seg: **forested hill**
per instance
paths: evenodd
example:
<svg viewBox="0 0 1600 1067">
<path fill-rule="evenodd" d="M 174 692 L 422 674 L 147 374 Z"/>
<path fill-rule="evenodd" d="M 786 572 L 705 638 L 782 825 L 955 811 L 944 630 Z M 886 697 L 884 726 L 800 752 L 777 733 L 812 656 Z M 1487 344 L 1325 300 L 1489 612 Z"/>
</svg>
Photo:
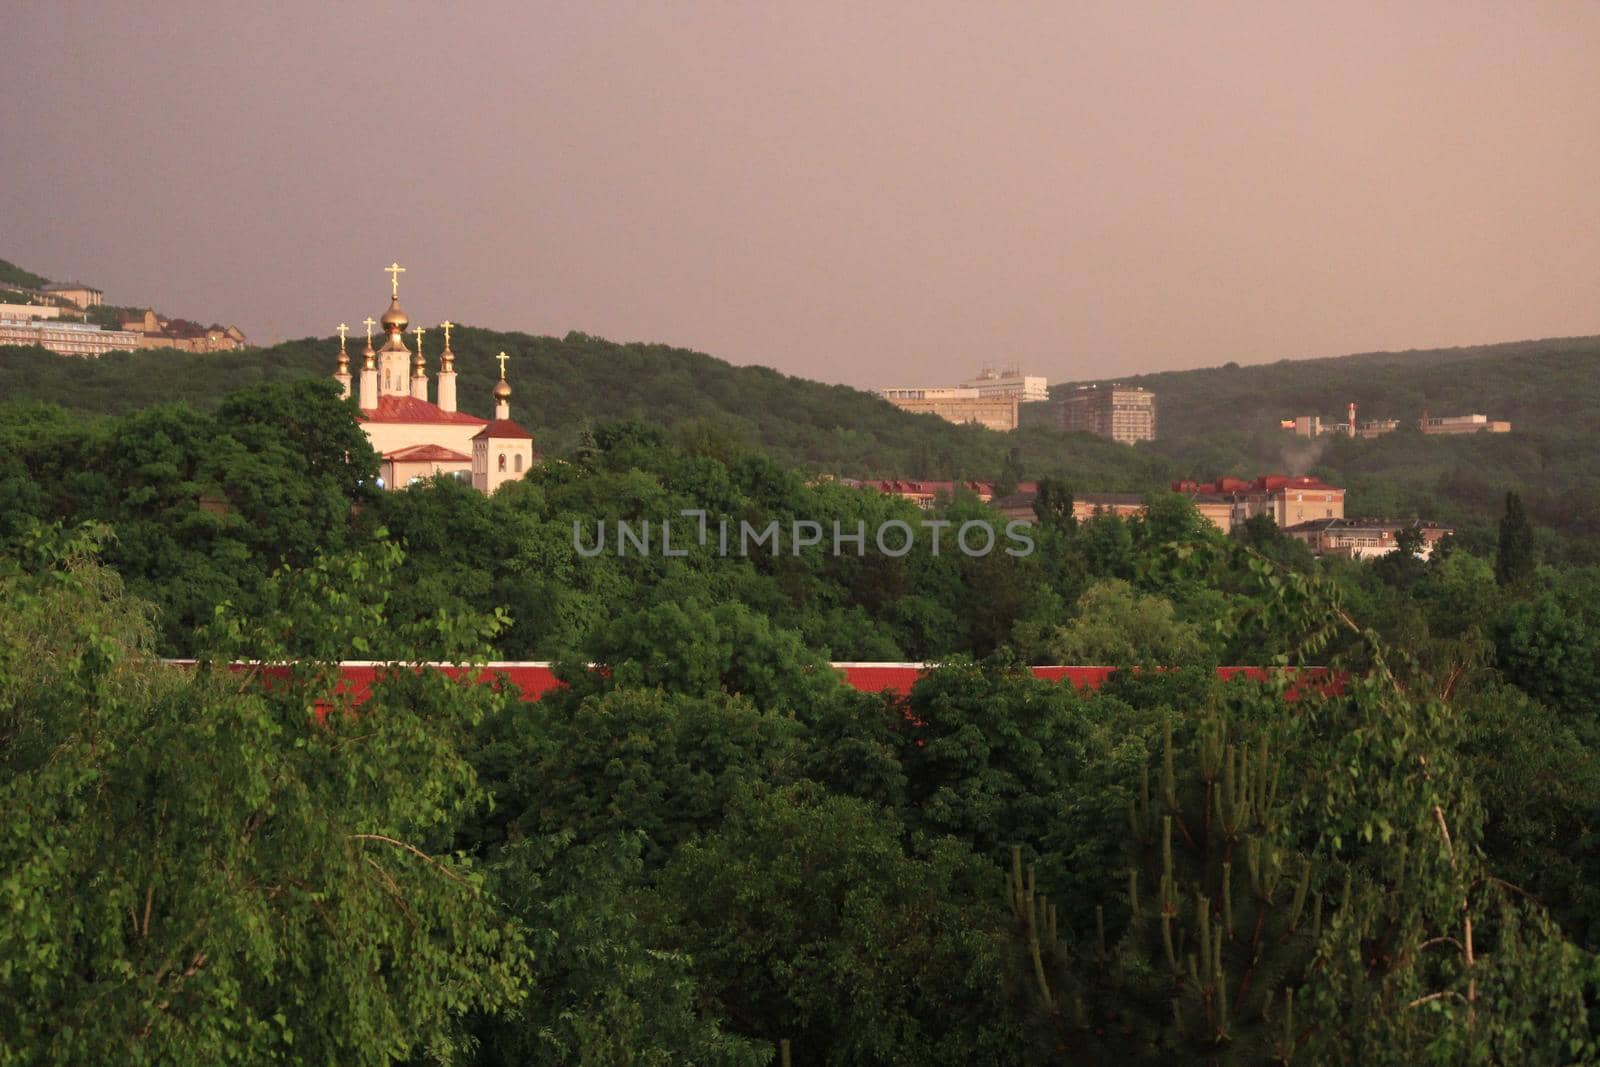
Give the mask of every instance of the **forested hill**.
<svg viewBox="0 0 1600 1067">
<path fill-rule="evenodd" d="M 1275 427 L 1279 419 L 1308 414 L 1343 421 L 1348 403 L 1357 403 L 1359 421 L 1390 418 L 1413 423 L 1425 407 L 1433 416 L 1476 412 L 1513 421 L 1516 429 L 1541 433 L 1562 432 L 1600 413 L 1600 337 L 1575 337 L 1442 349 L 1369 353 L 1246 366 L 1230 363 L 1220 367 L 1139 375 L 1119 380 L 1158 392 L 1163 435 L 1184 438 L 1253 424 Z"/>
<path fill-rule="evenodd" d="M 999 475 L 1013 446 L 1025 475 L 1066 474 L 1080 490 L 1143 490 L 1162 485 L 1176 474 L 1168 461 L 1153 452 L 1041 427 L 1010 435 L 948 423 L 934 416 L 908 414 L 861 390 L 788 376 L 764 367 L 737 367 L 698 352 L 663 345 L 619 344 L 575 332 L 561 339 L 462 327 L 453 333 L 461 406 L 476 414 L 488 416 L 498 351 L 506 351 L 514 417 L 534 431 L 544 454 L 562 454 L 576 445 L 585 425 L 632 417 L 678 427 L 682 433 L 727 437 L 761 447 L 790 464 L 841 476 L 992 479 Z M 41 400 L 84 412 L 118 414 L 177 400 L 208 410 L 235 389 L 262 381 L 331 375 L 336 364 L 337 340 L 306 338 L 267 348 L 194 356 L 164 350 L 112 354 L 84 363 L 34 349 L 0 348 L 0 400 Z M 426 343 L 430 372 L 437 368 L 438 338 Z M 352 339 L 352 363 L 359 373 L 361 342 Z"/>
<path fill-rule="evenodd" d="M 1268 470 L 1314 474 L 1349 489 L 1348 515 L 1433 519 L 1458 526 L 1484 543 L 1510 489 L 1518 492 L 1542 527 L 1574 537 L 1567 547 L 1593 553 L 1577 541 L 1600 536 L 1600 451 L 1592 435 L 1600 414 L 1600 336 L 1526 341 L 1473 347 L 1377 353 L 1151 374 L 1119 379 L 1157 392 L 1161 438 L 1154 448 L 1173 467 L 1208 477 L 1214 474 L 1250 475 Z M 1396 418 L 1402 429 L 1381 438 L 1354 440 L 1328 436 L 1313 442 L 1279 430 L 1279 420 L 1305 414 L 1341 421 L 1350 402 L 1358 404 L 1358 421 Z M 1422 436 L 1414 426 L 1424 407 L 1433 415 L 1479 413 L 1513 422 L 1512 434 L 1457 437 Z"/>
<path fill-rule="evenodd" d="M 1467 348 L 1371 354 L 1153 374 L 1124 379 L 1156 390 L 1160 401 L 1161 440 L 1134 448 L 1048 428 L 1039 410 L 1026 411 L 1023 430 L 1009 436 L 905 413 L 860 390 L 787 376 L 763 367 L 738 367 L 697 352 L 661 345 L 615 343 L 576 332 L 560 339 L 461 327 L 454 336 L 462 407 L 486 415 L 499 350 L 509 353 L 514 415 L 536 432 L 544 454 L 562 455 L 576 446 L 586 426 L 617 418 L 638 418 L 676 427 L 681 434 L 743 441 L 808 470 L 857 477 L 996 478 L 1014 447 L 1021 477 L 1064 476 L 1076 490 L 1147 491 L 1177 477 L 1253 476 L 1262 472 L 1313 473 L 1350 489 L 1349 515 L 1432 519 L 1455 525 L 1480 542 L 1489 537 L 1508 490 L 1516 489 L 1542 527 L 1582 539 L 1600 536 L 1600 454 L 1589 433 L 1600 417 L 1600 338 L 1555 339 Z M 209 356 L 160 351 L 115 354 L 85 363 L 26 348 L 0 349 L 0 401 L 41 400 L 84 412 L 116 414 L 176 400 L 209 410 L 229 392 L 258 381 L 330 375 L 336 361 L 335 340 L 306 338 L 267 348 Z M 1353 400 L 1362 419 L 1397 418 L 1404 428 L 1378 440 L 1298 439 L 1278 429 L 1278 419 L 1306 413 L 1336 420 Z M 1513 434 L 1459 438 L 1424 437 L 1411 428 L 1424 405 L 1435 414 L 1478 412 L 1513 421 Z M 430 347 L 430 368 L 437 363 L 437 338 Z"/>
</svg>

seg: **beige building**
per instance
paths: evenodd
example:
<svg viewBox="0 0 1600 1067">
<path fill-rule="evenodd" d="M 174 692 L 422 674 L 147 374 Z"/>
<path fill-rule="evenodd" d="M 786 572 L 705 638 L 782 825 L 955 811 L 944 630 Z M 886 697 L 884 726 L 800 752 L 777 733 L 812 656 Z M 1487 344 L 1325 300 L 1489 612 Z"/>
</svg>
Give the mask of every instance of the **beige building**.
<svg viewBox="0 0 1600 1067">
<path fill-rule="evenodd" d="M 1086 432 L 1127 444 L 1155 439 L 1157 427 L 1156 396 L 1151 391 L 1140 388 L 1117 385 L 1091 385 L 1078 387 L 1061 396 L 1056 402 L 1057 425 L 1064 430 Z"/>
<path fill-rule="evenodd" d="M 1019 401 L 1014 397 L 981 395 L 978 389 L 963 387 L 927 387 L 923 388 L 899 388 L 880 390 L 878 395 L 897 407 L 910 412 L 933 414 L 957 424 L 976 424 L 995 431 L 1005 432 L 1017 429 Z"/>
<path fill-rule="evenodd" d="M 139 348 L 139 334 L 124 331 L 104 330 L 96 326 L 82 323 L 45 320 L 17 321 L 0 321 L 0 345 L 36 345 L 58 354 L 85 357 L 99 357 L 109 352 L 132 350 Z"/>
<path fill-rule="evenodd" d="M 501 376 L 494 388 L 495 418 L 489 421 L 457 410 L 455 356 L 449 345 L 450 322 L 444 323 L 444 344 L 436 380 L 437 402 L 430 402 L 421 328 L 415 329 L 418 347 L 414 354 L 403 340 L 410 319 L 398 303 L 398 273 L 404 268 L 390 267 L 393 278 L 391 305 L 379 321 L 386 335 L 382 349 L 373 349 L 372 319 L 365 320 L 369 330 L 356 396 L 361 424 L 380 459 L 381 487 L 395 490 L 440 474 L 471 482 L 479 490 L 489 494 L 507 481 L 522 479 L 537 460 L 532 435 L 510 419 L 511 388 L 505 378 L 506 355 L 501 354 Z M 335 376 L 346 398 L 351 398 L 353 381 L 341 326 L 340 348 Z"/>
<path fill-rule="evenodd" d="M 168 348 L 191 352 L 206 353 L 237 350 L 249 346 L 245 336 L 236 326 L 223 327 L 215 324 L 207 327 L 183 319 L 169 320 L 161 319 L 153 311 L 147 309 L 142 318 L 121 322 L 122 329 L 141 334 L 140 348 Z"/>
<path fill-rule="evenodd" d="M 977 377 L 959 383 L 961 388 L 976 389 L 979 396 L 984 398 L 999 397 L 1014 398 L 1023 403 L 1048 401 L 1049 397 L 1048 385 L 1046 377 L 1024 375 L 1017 366 L 1011 365 L 997 372 L 992 366 L 986 365 Z"/>
<path fill-rule="evenodd" d="M 103 305 L 103 292 L 79 282 L 47 283 L 42 289 L 44 293 L 69 302 L 81 309 Z"/>
<path fill-rule="evenodd" d="M 0 321 L 26 321 L 36 319 L 59 320 L 63 309 L 54 305 L 0 303 Z"/>
<path fill-rule="evenodd" d="M 1307 545 L 1314 554 L 1354 559 L 1367 559 L 1388 555 L 1398 549 L 1398 536 L 1401 531 L 1415 529 L 1423 536 L 1419 557 L 1425 560 L 1430 559 L 1439 541 L 1454 533 L 1453 529 L 1430 522 L 1324 518 L 1288 526 L 1283 532 Z"/>
<path fill-rule="evenodd" d="M 1250 481 L 1234 478 L 1223 478 L 1211 483 L 1184 481 L 1173 483 L 1172 489 L 1189 497 L 1199 513 L 1226 533 L 1255 515 L 1268 513 L 1280 530 L 1310 520 L 1343 519 L 1345 490 L 1328 485 L 1313 477 L 1301 476 L 1266 475 Z"/>
<path fill-rule="evenodd" d="M 1419 428 L 1424 434 L 1437 435 L 1488 433 L 1507 433 L 1511 431 L 1511 422 L 1501 420 L 1492 420 L 1482 414 L 1472 414 L 1455 416 L 1429 417 L 1425 411 L 1419 421 Z"/>
<path fill-rule="evenodd" d="M 862 480 L 844 479 L 840 483 L 858 488 L 873 489 L 882 493 L 901 497 L 924 509 L 932 507 L 941 500 L 948 502 L 959 491 L 971 493 L 981 502 L 988 503 L 994 499 L 993 483 L 974 480 L 961 481 L 945 480 L 886 479 Z M 1018 482 L 1018 493 L 1036 491 L 1036 482 Z"/>
<path fill-rule="evenodd" d="M 1111 515 L 1125 519 L 1141 516 L 1148 510 L 1141 494 L 1117 493 L 1086 493 L 1074 495 L 1072 512 L 1074 520 L 1081 523 L 1102 515 Z M 1020 488 L 1017 493 L 994 500 L 994 505 L 1009 520 L 1032 522 L 1036 520 L 1034 505 L 1037 498 L 1037 488 Z"/>
<path fill-rule="evenodd" d="M 1202 484 L 1189 481 L 1174 483 L 1172 489 L 1189 497 L 1199 515 L 1226 533 L 1256 514 L 1270 514 L 1279 528 L 1289 528 L 1300 522 L 1343 520 L 1345 491 L 1312 478 L 1269 475 L 1251 481 L 1229 478 Z M 1073 515 L 1080 523 L 1101 514 L 1129 518 L 1143 515 L 1148 508 L 1142 495 L 1125 493 L 1085 493 L 1073 495 Z M 1031 485 L 1014 494 L 993 501 L 1008 519 L 1032 520 L 1037 488 Z"/>
</svg>

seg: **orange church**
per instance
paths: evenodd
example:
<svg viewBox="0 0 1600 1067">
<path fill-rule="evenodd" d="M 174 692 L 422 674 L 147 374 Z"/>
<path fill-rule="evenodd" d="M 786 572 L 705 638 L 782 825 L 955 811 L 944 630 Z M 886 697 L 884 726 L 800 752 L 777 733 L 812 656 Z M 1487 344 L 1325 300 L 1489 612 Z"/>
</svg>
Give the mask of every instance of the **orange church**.
<svg viewBox="0 0 1600 1067">
<path fill-rule="evenodd" d="M 359 417 L 373 447 L 381 457 L 380 485 L 395 490 L 442 473 L 470 483 L 486 495 L 508 481 L 521 479 L 535 463 L 534 436 L 509 417 L 511 390 L 505 376 L 506 354 L 500 353 L 500 378 L 494 388 L 495 418 L 487 421 L 457 409 L 455 358 L 450 346 L 451 322 L 443 322 L 444 345 L 437 374 L 436 401 L 429 401 L 429 384 L 422 347 L 424 327 L 412 330 L 417 346 L 414 355 L 403 338 L 410 320 L 398 301 L 398 275 L 405 269 L 394 263 L 389 268 L 392 289 L 390 306 L 379 321 L 386 335 L 382 348 L 373 349 L 372 318 L 365 319 L 368 331 L 358 389 Z M 334 376 L 347 399 L 352 393 L 352 377 L 344 339 L 348 328 L 341 324 L 338 368 Z"/>
</svg>

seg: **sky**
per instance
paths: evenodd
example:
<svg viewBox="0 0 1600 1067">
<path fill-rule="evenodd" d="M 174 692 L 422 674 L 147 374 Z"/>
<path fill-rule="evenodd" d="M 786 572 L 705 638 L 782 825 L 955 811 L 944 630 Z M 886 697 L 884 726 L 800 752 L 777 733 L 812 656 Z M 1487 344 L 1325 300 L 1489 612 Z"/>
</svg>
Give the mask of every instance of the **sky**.
<svg viewBox="0 0 1600 1067">
<path fill-rule="evenodd" d="M 383 312 L 391 260 L 405 266 L 400 296 L 412 320 L 675 344 L 803 376 L 867 387 L 951 384 L 994 362 L 1060 381 L 1220 364 L 1600 332 L 1600 4 L 1410 0 L 1406 3 L 627 3 L 21 3 L 9 7 L 0 70 L 0 256 L 53 278 L 88 280 L 114 302 L 240 325 L 256 342 L 319 335 Z"/>
</svg>

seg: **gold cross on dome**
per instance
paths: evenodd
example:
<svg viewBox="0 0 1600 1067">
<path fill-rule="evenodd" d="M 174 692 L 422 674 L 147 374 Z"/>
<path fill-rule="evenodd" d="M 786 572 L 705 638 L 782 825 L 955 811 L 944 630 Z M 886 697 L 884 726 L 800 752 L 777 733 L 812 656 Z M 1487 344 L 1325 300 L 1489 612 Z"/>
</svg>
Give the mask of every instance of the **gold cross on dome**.
<svg viewBox="0 0 1600 1067">
<path fill-rule="evenodd" d="M 419 356 L 422 354 L 423 337 L 425 331 L 423 327 L 417 326 L 412 330 L 416 338 L 417 352 Z"/>
<path fill-rule="evenodd" d="M 371 346 L 373 334 L 373 327 L 377 322 L 369 316 L 364 321 L 367 332 L 367 346 Z"/>
<path fill-rule="evenodd" d="M 405 272 L 406 268 L 400 267 L 396 261 L 383 270 L 391 274 L 392 290 L 392 297 L 397 299 L 398 295 L 398 274 Z"/>
<path fill-rule="evenodd" d="M 340 339 L 340 347 L 341 353 L 345 353 L 345 341 L 346 335 L 349 329 L 347 325 L 341 322 L 337 328 Z"/>
<path fill-rule="evenodd" d="M 440 328 L 444 331 L 444 346 L 445 350 L 449 350 L 450 346 L 450 331 L 456 324 L 446 320 L 440 324 Z"/>
<path fill-rule="evenodd" d="M 497 359 L 499 359 L 501 375 L 500 373 L 501 380 L 505 380 L 505 370 L 508 357 L 504 351 L 501 351 L 498 355 Z"/>
</svg>

